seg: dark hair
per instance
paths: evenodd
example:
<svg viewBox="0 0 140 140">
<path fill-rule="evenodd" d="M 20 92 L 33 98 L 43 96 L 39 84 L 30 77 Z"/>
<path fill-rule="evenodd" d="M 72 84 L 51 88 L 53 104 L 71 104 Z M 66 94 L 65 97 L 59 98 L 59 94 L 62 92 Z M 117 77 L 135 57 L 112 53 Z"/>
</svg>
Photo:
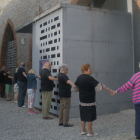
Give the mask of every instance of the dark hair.
<svg viewBox="0 0 140 140">
<path fill-rule="evenodd" d="M 22 61 L 21 66 L 25 67 L 25 62 L 23 62 Z"/>
</svg>

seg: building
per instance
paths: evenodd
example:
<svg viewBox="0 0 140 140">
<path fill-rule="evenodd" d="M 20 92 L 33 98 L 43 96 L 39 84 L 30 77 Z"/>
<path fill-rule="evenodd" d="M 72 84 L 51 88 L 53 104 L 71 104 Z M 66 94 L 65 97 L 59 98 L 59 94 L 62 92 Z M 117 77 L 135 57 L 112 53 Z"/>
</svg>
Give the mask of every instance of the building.
<svg viewBox="0 0 140 140">
<path fill-rule="evenodd" d="M 113 89 L 115 89 L 127 81 L 135 72 L 139 71 L 139 64 L 140 60 L 139 53 L 139 46 L 140 42 L 139 39 L 140 33 L 139 26 L 140 19 L 139 0 L 92 0 L 62 0 L 60 5 L 58 0 L 41 0 L 38 2 L 37 0 L 13 1 L 7 0 L 5 3 L 1 2 L 0 25 L 1 34 L 0 37 L 1 46 L 0 65 L 6 65 L 10 68 L 18 66 L 21 61 L 25 61 L 27 64 L 27 69 L 29 69 L 33 66 L 38 72 L 39 68 L 39 60 L 49 59 L 46 56 L 50 55 L 50 59 L 53 52 L 46 52 L 47 48 L 51 49 L 53 47 L 56 49 L 60 47 L 60 52 L 53 53 L 59 58 L 52 59 L 54 74 L 59 71 L 57 61 L 63 62 L 69 64 L 69 76 L 71 80 L 75 81 L 76 77 L 81 73 L 80 68 L 83 63 L 91 63 L 94 77 L 108 86 Z M 103 91 L 97 94 L 98 114 L 108 113 L 130 108 L 133 108 L 131 97 L 131 91 L 123 94 L 112 97 L 107 92 Z M 72 98 L 71 117 L 78 117 L 78 94 L 73 92 Z M 54 94 L 52 101 L 54 101 L 52 108 L 52 112 L 56 110 L 58 111 L 59 101 L 58 96 Z M 47 29 L 48 31 L 50 26 L 50 32 L 42 31 L 46 29 L 45 21 L 50 21 L 50 25 Z M 41 41 L 41 37 L 47 36 L 50 36 L 48 41 Z M 54 44 L 57 41 L 56 45 L 52 46 L 44 43 L 51 41 L 52 39 Z M 51 30 L 57 30 L 57 40 L 52 33 Z M 58 92 L 57 83 L 55 83 L 56 85 L 54 92 Z M 55 22 L 53 19 L 59 16 L 59 20 Z M 40 106 L 40 102 L 36 101 L 36 103 Z M 54 25 L 59 27 L 55 29 Z M 41 42 L 43 47 L 41 49 Z M 44 54 L 40 53 L 44 51 Z"/>
</svg>

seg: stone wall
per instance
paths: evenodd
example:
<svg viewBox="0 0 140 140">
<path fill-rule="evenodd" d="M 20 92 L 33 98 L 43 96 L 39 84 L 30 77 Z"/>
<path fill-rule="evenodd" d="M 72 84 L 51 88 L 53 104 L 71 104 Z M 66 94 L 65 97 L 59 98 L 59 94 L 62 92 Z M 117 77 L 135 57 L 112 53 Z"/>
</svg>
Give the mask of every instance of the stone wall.
<svg viewBox="0 0 140 140">
<path fill-rule="evenodd" d="M 36 16 L 56 5 L 60 2 L 65 3 L 70 3 L 71 0 L 0 0 L 0 55 L 0 67 L 5 63 L 2 63 L 3 54 L 1 54 L 2 50 L 2 46 L 5 51 L 5 54 L 7 49 L 5 48 L 8 46 L 3 43 L 4 36 L 9 32 L 6 32 L 7 21 L 11 23 L 12 23 L 13 27 L 12 26 L 13 32 L 17 29 L 23 26 L 28 22 L 33 20 Z M 31 34 L 15 33 L 16 39 L 16 43 L 15 41 L 17 48 L 16 47 L 17 56 L 16 63 L 17 67 L 22 61 L 25 61 L 27 64 L 27 69 L 30 69 L 32 64 L 31 62 L 32 58 L 31 56 L 32 48 L 31 50 L 32 44 L 31 45 L 32 36 Z M 21 43 L 21 40 L 25 41 L 23 42 L 25 43 Z M 8 40 L 7 38 L 6 41 Z M 9 37 L 8 35 L 7 37 Z"/>
</svg>

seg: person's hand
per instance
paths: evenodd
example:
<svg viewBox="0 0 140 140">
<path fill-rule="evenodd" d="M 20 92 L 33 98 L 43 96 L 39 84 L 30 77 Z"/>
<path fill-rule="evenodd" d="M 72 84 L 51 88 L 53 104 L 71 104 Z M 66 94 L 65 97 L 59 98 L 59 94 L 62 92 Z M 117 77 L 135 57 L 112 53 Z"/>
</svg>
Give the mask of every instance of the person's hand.
<svg viewBox="0 0 140 140">
<path fill-rule="evenodd" d="M 111 90 L 110 93 L 112 96 L 116 95 L 118 93 L 115 91 Z"/>
</svg>

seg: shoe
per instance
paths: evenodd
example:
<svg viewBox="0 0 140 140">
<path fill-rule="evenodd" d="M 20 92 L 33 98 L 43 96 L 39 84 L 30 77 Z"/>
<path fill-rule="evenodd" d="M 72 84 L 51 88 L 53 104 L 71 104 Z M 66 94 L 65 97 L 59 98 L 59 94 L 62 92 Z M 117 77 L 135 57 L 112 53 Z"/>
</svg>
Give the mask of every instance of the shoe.
<svg viewBox="0 0 140 140">
<path fill-rule="evenodd" d="M 97 133 L 91 134 L 88 133 L 87 136 L 89 137 L 93 137 L 99 135 Z"/>
<path fill-rule="evenodd" d="M 86 132 L 81 132 L 81 135 L 86 135 L 88 133 Z"/>
<path fill-rule="evenodd" d="M 29 114 L 35 114 L 31 111 L 29 111 Z"/>
<path fill-rule="evenodd" d="M 49 117 L 43 117 L 43 119 L 50 120 L 54 119 L 53 118 Z"/>
<path fill-rule="evenodd" d="M 27 108 L 27 106 L 25 105 L 22 106 L 23 108 Z"/>
<path fill-rule="evenodd" d="M 32 111 L 33 114 L 38 114 L 38 112 Z"/>
<path fill-rule="evenodd" d="M 140 139 L 140 137 L 136 137 L 136 139 Z"/>
<path fill-rule="evenodd" d="M 69 124 L 65 125 L 62 126 L 66 127 L 73 127 L 75 125 Z"/>
<path fill-rule="evenodd" d="M 59 123 L 59 126 L 63 126 L 63 123 Z"/>
<path fill-rule="evenodd" d="M 38 112 L 33 111 L 29 111 L 29 114 L 38 114 Z"/>
</svg>

